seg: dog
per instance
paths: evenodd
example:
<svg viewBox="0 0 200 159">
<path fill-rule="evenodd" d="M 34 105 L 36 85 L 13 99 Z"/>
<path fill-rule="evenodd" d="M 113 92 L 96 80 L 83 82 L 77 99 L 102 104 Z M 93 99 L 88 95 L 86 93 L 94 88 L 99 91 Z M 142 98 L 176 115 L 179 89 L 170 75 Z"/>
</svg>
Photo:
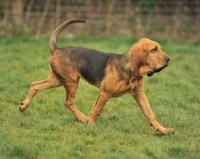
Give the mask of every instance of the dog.
<svg viewBox="0 0 200 159">
<path fill-rule="evenodd" d="M 41 81 L 31 83 L 30 88 L 26 97 L 19 108 L 19 112 L 23 112 L 27 109 L 31 102 L 33 97 L 40 91 L 51 88 L 64 86 L 66 93 L 66 98 L 64 102 L 65 106 L 71 111 L 80 122 L 86 122 L 90 125 L 95 125 L 97 118 L 101 113 L 107 101 L 111 98 L 120 96 L 128 93 L 132 95 L 138 104 L 141 110 L 148 121 L 154 128 L 162 134 L 166 135 L 175 133 L 173 128 L 165 128 L 157 122 L 156 118 L 151 109 L 147 98 L 144 92 L 144 75 L 151 76 L 155 73 L 159 72 L 167 66 L 170 59 L 161 49 L 161 47 L 158 43 L 147 38 L 143 38 L 133 45 L 124 54 L 106 53 L 95 50 L 77 46 L 57 47 L 56 42 L 57 36 L 69 25 L 73 23 L 85 23 L 89 21 L 82 19 L 71 19 L 58 26 L 51 34 L 49 43 L 51 55 L 49 60 L 50 72 L 47 78 Z M 78 87 L 80 78 L 97 87 L 100 91 L 96 100 L 90 113 L 90 117 L 86 116 L 77 109 L 74 102 L 75 94 Z"/>
</svg>

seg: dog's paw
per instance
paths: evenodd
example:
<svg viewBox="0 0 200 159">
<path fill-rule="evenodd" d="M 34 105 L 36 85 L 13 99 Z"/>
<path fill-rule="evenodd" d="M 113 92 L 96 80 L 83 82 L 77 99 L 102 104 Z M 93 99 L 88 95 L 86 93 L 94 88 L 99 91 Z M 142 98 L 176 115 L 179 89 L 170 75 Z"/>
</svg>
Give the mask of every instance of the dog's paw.
<svg viewBox="0 0 200 159">
<path fill-rule="evenodd" d="M 163 135 L 171 135 L 175 133 L 175 130 L 172 128 L 165 128 L 165 129 L 161 131 L 162 130 L 156 130 L 158 131 Z"/>
<path fill-rule="evenodd" d="M 20 106 L 19 109 L 20 112 L 24 112 L 26 109 L 23 108 L 24 104 L 24 101 L 22 101 Z"/>
<path fill-rule="evenodd" d="M 89 117 L 88 124 L 90 126 L 95 126 L 96 125 L 96 121 L 94 119 L 90 118 Z"/>
<path fill-rule="evenodd" d="M 172 128 L 168 128 L 168 132 L 167 135 L 170 135 L 175 133 L 175 130 Z"/>
<path fill-rule="evenodd" d="M 79 114 L 81 115 L 77 116 L 78 121 L 84 123 L 89 123 L 87 122 L 91 119 L 89 117 L 83 114 Z"/>
</svg>

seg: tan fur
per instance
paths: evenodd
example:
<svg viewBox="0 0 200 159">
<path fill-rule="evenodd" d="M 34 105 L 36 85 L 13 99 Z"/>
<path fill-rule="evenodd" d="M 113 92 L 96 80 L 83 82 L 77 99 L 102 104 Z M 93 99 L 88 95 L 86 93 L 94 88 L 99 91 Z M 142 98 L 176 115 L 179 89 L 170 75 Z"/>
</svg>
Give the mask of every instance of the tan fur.
<svg viewBox="0 0 200 159">
<path fill-rule="evenodd" d="M 75 93 L 78 87 L 79 83 L 79 79 L 81 78 L 87 81 L 87 79 L 84 74 L 81 73 L 79 65 L 88 59 L 80 55 L 76 55 L 77 58 L 69 59 L 72 48 L 77 51 L 84 52 L 83 55 L 88 53 L 88 51 L 93 51 L 84 48 L 74 47 L 67 47 L 63 50 L 57 47 L 55 43 L 58 35 L 65 27 L 72 23 L 77 22 L 86 22 L 86 20 L 73 19 L 64 23 L 60 26 L 52 33 L 50 41 L 51 55 L 50 60 L 50 71 L 49 76 L 45 80 L 37 82 L 32 83 L 26 98 L 22 103 L 19 109 L 22 113 L 26 110 L 30 104 L 32 99 L 36 94 L 36 93 L 45 89 L 62 86 L 66 89 L 66 98 L 64 103 L 69 110 L 76 116 L 79 121 L 83 122 L 87 122 L 91 125 L 95 124 L 97 117 L 101 114 L 104 107 L 106 103 L 109 99 L 113 97 L 117 97 L 128 93 L 132 95 L 137 102 L 141 110 L 148 121 L 156 130 L 163 134 L 173 134 L 175 129 L 169 128 L 165 128 L 157 122 L 156 118 L 151 109 L 147 98 L 144 92 L 144 80 L 143 76 L 147 75 L 151 76 L 154 73 L 161 70 L 168 65 L 169 58 L 161 49 L 160 45 L 156 42 L 150 40 L 146 38 L 142 38 L 127 51 L 127 52 L 120 56 L 110 54 L 107 63 L 106 61 L 105 69 L 102 69 L 104 75 L 101 80 L 96 80 L 92 82 L 88 80 L 89 83 L 99 88 L 100 90 L 99 94 L 96 100 L 90 113 L 90 117 L 86 116 L 79 111 L 76 107 L 74 101 Z M 96 54 L 92 54 L 89 56 L 97 56 Z M 91 57 L 92 60 L 96 58 Z M 61 53 L 65 51 L 65 54 Z M 92 73 L 91 76 L 93 78 Z"/>
</svg>

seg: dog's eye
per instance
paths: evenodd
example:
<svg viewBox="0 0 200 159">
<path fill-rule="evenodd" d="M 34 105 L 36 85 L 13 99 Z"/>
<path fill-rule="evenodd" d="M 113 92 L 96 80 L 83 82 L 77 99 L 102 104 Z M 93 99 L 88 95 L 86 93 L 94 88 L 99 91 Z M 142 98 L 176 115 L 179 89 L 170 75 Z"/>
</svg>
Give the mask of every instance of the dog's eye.
<svg viewBox="0 0 200 159">
<path fill-rule="evenodd" d="M 158 48 L 157 50 L 157 47 L 156 47 L 152 49 L 151 50 L 152 53 L 157 52 Z"/>
</svg>

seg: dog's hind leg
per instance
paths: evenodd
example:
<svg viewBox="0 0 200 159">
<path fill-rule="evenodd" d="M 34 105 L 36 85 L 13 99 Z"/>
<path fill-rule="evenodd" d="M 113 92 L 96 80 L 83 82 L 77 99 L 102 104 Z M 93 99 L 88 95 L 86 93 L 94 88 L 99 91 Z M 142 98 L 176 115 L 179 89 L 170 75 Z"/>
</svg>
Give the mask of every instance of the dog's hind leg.
<svg viewBox="0 0 200 159">
<path fill-rule="evenodd" d="M 40 91 L 51 88 L 56 87 L 58 87 L 62 85 L 61 81 L 57 78 L 55 74 L 51 71 L 49 74 L 49 76 L 44 80 L 36 82 L 31 83 L 31 85 L 27 95 L 24 101 L 22 102 L 20 108 L 19 106 L 19 111 L 22 112 L 23 112 L 27 109 L 30 104 L 33 97 Z"/>
<path fill-rule="evenodd" d="M 64 102 L 65 106 L 73 113 L 80 122 L 87 122 L 89 121 L 89 117 L 86 116 L 82 113 L 76 108 L 74 100 L 76 91 L 79 85 L 79 78 L 78 81 L 74 82 L 75 81 L 71 82 L 73 81 L 69 82 L 69 81 L 64 85 L 66 93 L 66 98 Z"/>
</svg>

